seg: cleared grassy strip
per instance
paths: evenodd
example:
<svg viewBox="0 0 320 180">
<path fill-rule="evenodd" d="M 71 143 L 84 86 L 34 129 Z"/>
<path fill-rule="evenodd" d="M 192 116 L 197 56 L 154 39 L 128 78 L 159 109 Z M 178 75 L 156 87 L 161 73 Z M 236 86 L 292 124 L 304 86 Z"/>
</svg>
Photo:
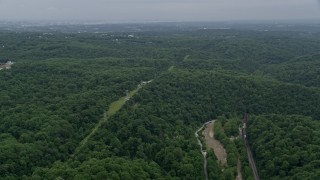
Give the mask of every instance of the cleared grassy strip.
<svg viewBox="0 0 320 180">
<path fill-rule="evenodd" d="M 109 108 L 107 112 L 105 112 L 103 117 L 96 125 L 88 135 L 81 141 L 79 145 L 71 156 L 72 157 L 76 154 L 81 151 L 82 147 L 87 143 L 88 139 L 90 139 L 96 132 L 101 126 L 104 122 L 108 120 L 108 118 L 112 116 L 118 112 L 123 106 L 128 99 L 129 98 L 133 97 L 143 86 L 141 86 L 139 85 L 136 89 L 129 92 L 127 96 L 122 97 L 116 101 L 110 104 Z"/>
<path fill-rule="evenodd" d="M 170 72 L 174 70 L 174 66 L 172 66 L 168 68 L 168 72 L 169 70 Z"/>
<path fill-rule="evenodd" d="M 191 55 L 186 55 L 183 60 L 183 61 L 187 61 L 190 56 Z"/>
<path fill-rule="evenodd" d="M 118 112 L 120 110 L 127 100 L 127 98 L 130 98 L 136 94 L 142 86 L 140 86 L 134 90 L 129 92 L 128 95 L 129 96 L 122 97 L 118 100 L 112 103 L 111 104 L 107 112 L 107 118 L 112 116 Z"/>
</svg>

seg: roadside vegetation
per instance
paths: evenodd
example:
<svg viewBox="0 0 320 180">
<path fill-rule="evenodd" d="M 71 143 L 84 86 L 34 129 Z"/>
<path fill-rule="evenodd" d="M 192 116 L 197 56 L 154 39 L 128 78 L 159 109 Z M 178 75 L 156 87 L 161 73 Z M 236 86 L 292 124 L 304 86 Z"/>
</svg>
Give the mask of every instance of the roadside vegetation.
<svg viewBox="0 0 320 180">
<path fill-rule="evenodd" d="M 209 175 L 210 179 L 235 179 L 238 175 L 238 168 L 240 168 L 241 175 L 243 179 L 254 179 L 252 173 L 248 160 L 246 148 L 240 136 L 239 138 L 239 132 L 238 128 L 241 123 L 241 119 L 237 116 L 230 115 L 229 119 L 224 116 L 219 116 L 217 120 L 214 125 L 214 134 L 215 138 L 221 142 L 226 151 L 227 155 L 227 164 L 223 166 L 217 162 L 216 156 L 212 150 L 208 155 L 208 167 Z M 241 162 L 238 165 L 238 159 Z"/>
</svg>

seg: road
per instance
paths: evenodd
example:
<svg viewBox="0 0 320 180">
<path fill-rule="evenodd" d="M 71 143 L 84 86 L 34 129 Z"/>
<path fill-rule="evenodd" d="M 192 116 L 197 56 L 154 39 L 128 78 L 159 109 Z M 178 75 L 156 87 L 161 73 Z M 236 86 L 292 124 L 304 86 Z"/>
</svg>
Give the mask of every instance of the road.
<svg viewBox="0 0 320 180">
<path fill-rule="evenodd" d="M 199 140 L 199 135 L 198 133 L 205 127 L 206 123 L 204 123 L 201 128 L 200 128 L 195 132 L 195 136 L 197 140 L 200 147 L 201 154 L 203 155 L 204 161 L 204 172 L 206 180 L 209 180 L 207 168 L 207 161 L 206 157 L 207 153 L 204 149 L 203 151 L 203 145 L 200 139 Z M 211 122 L 210 120 L 209 122 Z"/>
<path fill-rule="evenodd" d="M 249 163 L 253 172 L 255 180 L 260 180 L 258 172 L 256 166 L 255 161 L 253 157 L 251 149 L 247 140 L 247 137 L 246 128 L 243 128 L 242 131 L 242 138 L 244 139 L 246 148 L 247 150 L 248 157 Z M 246 124 L 248 123 L 249 117 L 248 119 L 248 114 L 246 114 L 243 120 L 243 123 Z"/>
<path fill-rule="evenodd" d="M 213 128 L 215 120 L 213 120 L 207 122 L 203 124 L 201 128 L 200 128 L 195 132 L 195 136 L 197 139 L 198 143 L 200 147 L 200 150 L 204 158 L 204 171 L 206 179 L 207 180 L 208 180 L 207 161 L 206 157 L 207 153 L 203 148 L 203 144 L 199 138 L 199 134 L 197 134 L 205 128 L 204 133 L 206 144 L 208 147 L 213 149 L 216 156 L 217 156 L 218 160 L 222 165 L 227 163 L 226 160 L 227 156 L 226 152 L 221 143 L 214 138 L 214 130 Z M 244 139 L 246 148 L 247 150 L 249 163 L 252 169 L 254 176 L 255 180 L 260 180 L 259 176 L 253 156 L 248 142 L 246 138 L 247 136 L 246 132 L 246 128 L 242 128 L 242 138 Z M 236 180 L 242 180 L 241 167 L 241 163 L 239 159 L 238 158 L 237 170 L 238 174 L 236 178 Z M 247 124 L 248 120 L 248 114 L 246 114 L 243 120 L 243 124 Z"/>
<path fill-rule="evenodd" d="M 249 162 L 253 172 L 255 180 L 260 180 L 258 172 L 256 166 L 252 153 L 250 147 L 246 138 L 245 139 L 245 143 L 247 150 Z"/>
<path fill-rule="evenodd" d="M 203 145 L 200 139 L 199 138 L 199 132 L 200 132 L 204 129 L 203 133 L 205 137 L 206 144 L 208 147 L 209 148 L 213 149 L 215 154 L 216 155 L 218 160 L 221 164 L 222 165 L 226 165 L 227 163 L 227 156 L 226 151 L 223 146 L 219 141 L 214 138 L 214 131 L 213 127 L 215 122 L 215 120 L 211 120 L 213 121 L 209 121 L 203 124 L 201 128 L 200 128 L 195 132 L 195 136 L 197 139 L 198 143 L 200 147 L 200 150 L 203 156 L 204 160 L 204 172 L 206 179 L 207 180 L 209 179 L 208 174 L 207 163 L 206 154 L 207 156 L 207 151 L 203 149 Z"/>
</svg>

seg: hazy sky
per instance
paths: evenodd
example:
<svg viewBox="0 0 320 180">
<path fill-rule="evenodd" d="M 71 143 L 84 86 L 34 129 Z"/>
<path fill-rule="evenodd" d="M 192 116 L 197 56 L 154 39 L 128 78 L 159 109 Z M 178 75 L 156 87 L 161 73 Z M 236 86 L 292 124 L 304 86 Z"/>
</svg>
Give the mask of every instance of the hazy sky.
<svg viewBox="0 0 320 180">
<path fill-rule="evenodd" d="M 210 21 L 233 20 L 255 20 L 266 19 L 270 20 L 283 19 L 320 19 L 320 7 L 317 0 L 0 0 L 0 20 L 87 20 L 110 21 Z"/>
</svg>

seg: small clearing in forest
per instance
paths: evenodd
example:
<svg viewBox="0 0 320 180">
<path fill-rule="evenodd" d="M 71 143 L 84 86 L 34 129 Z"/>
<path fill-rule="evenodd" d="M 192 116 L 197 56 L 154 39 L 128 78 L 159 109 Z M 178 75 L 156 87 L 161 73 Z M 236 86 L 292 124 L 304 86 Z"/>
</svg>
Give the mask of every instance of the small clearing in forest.
<svg viewBox="0 0 320 180">
<path fill-rule="evenodd" d="M 203 132 L 205 137 L 205 141 L 208 149 L 213 149 L 216 156 L 220 165 L 224 166 L 227 165 L 227 155 L 226 151 L 220 141 L 216 140 L 214 137 L 214 129 L 213 129 L 215 121 L 210 121 L 205 125 L 205 129 Z"/>
</svg>

